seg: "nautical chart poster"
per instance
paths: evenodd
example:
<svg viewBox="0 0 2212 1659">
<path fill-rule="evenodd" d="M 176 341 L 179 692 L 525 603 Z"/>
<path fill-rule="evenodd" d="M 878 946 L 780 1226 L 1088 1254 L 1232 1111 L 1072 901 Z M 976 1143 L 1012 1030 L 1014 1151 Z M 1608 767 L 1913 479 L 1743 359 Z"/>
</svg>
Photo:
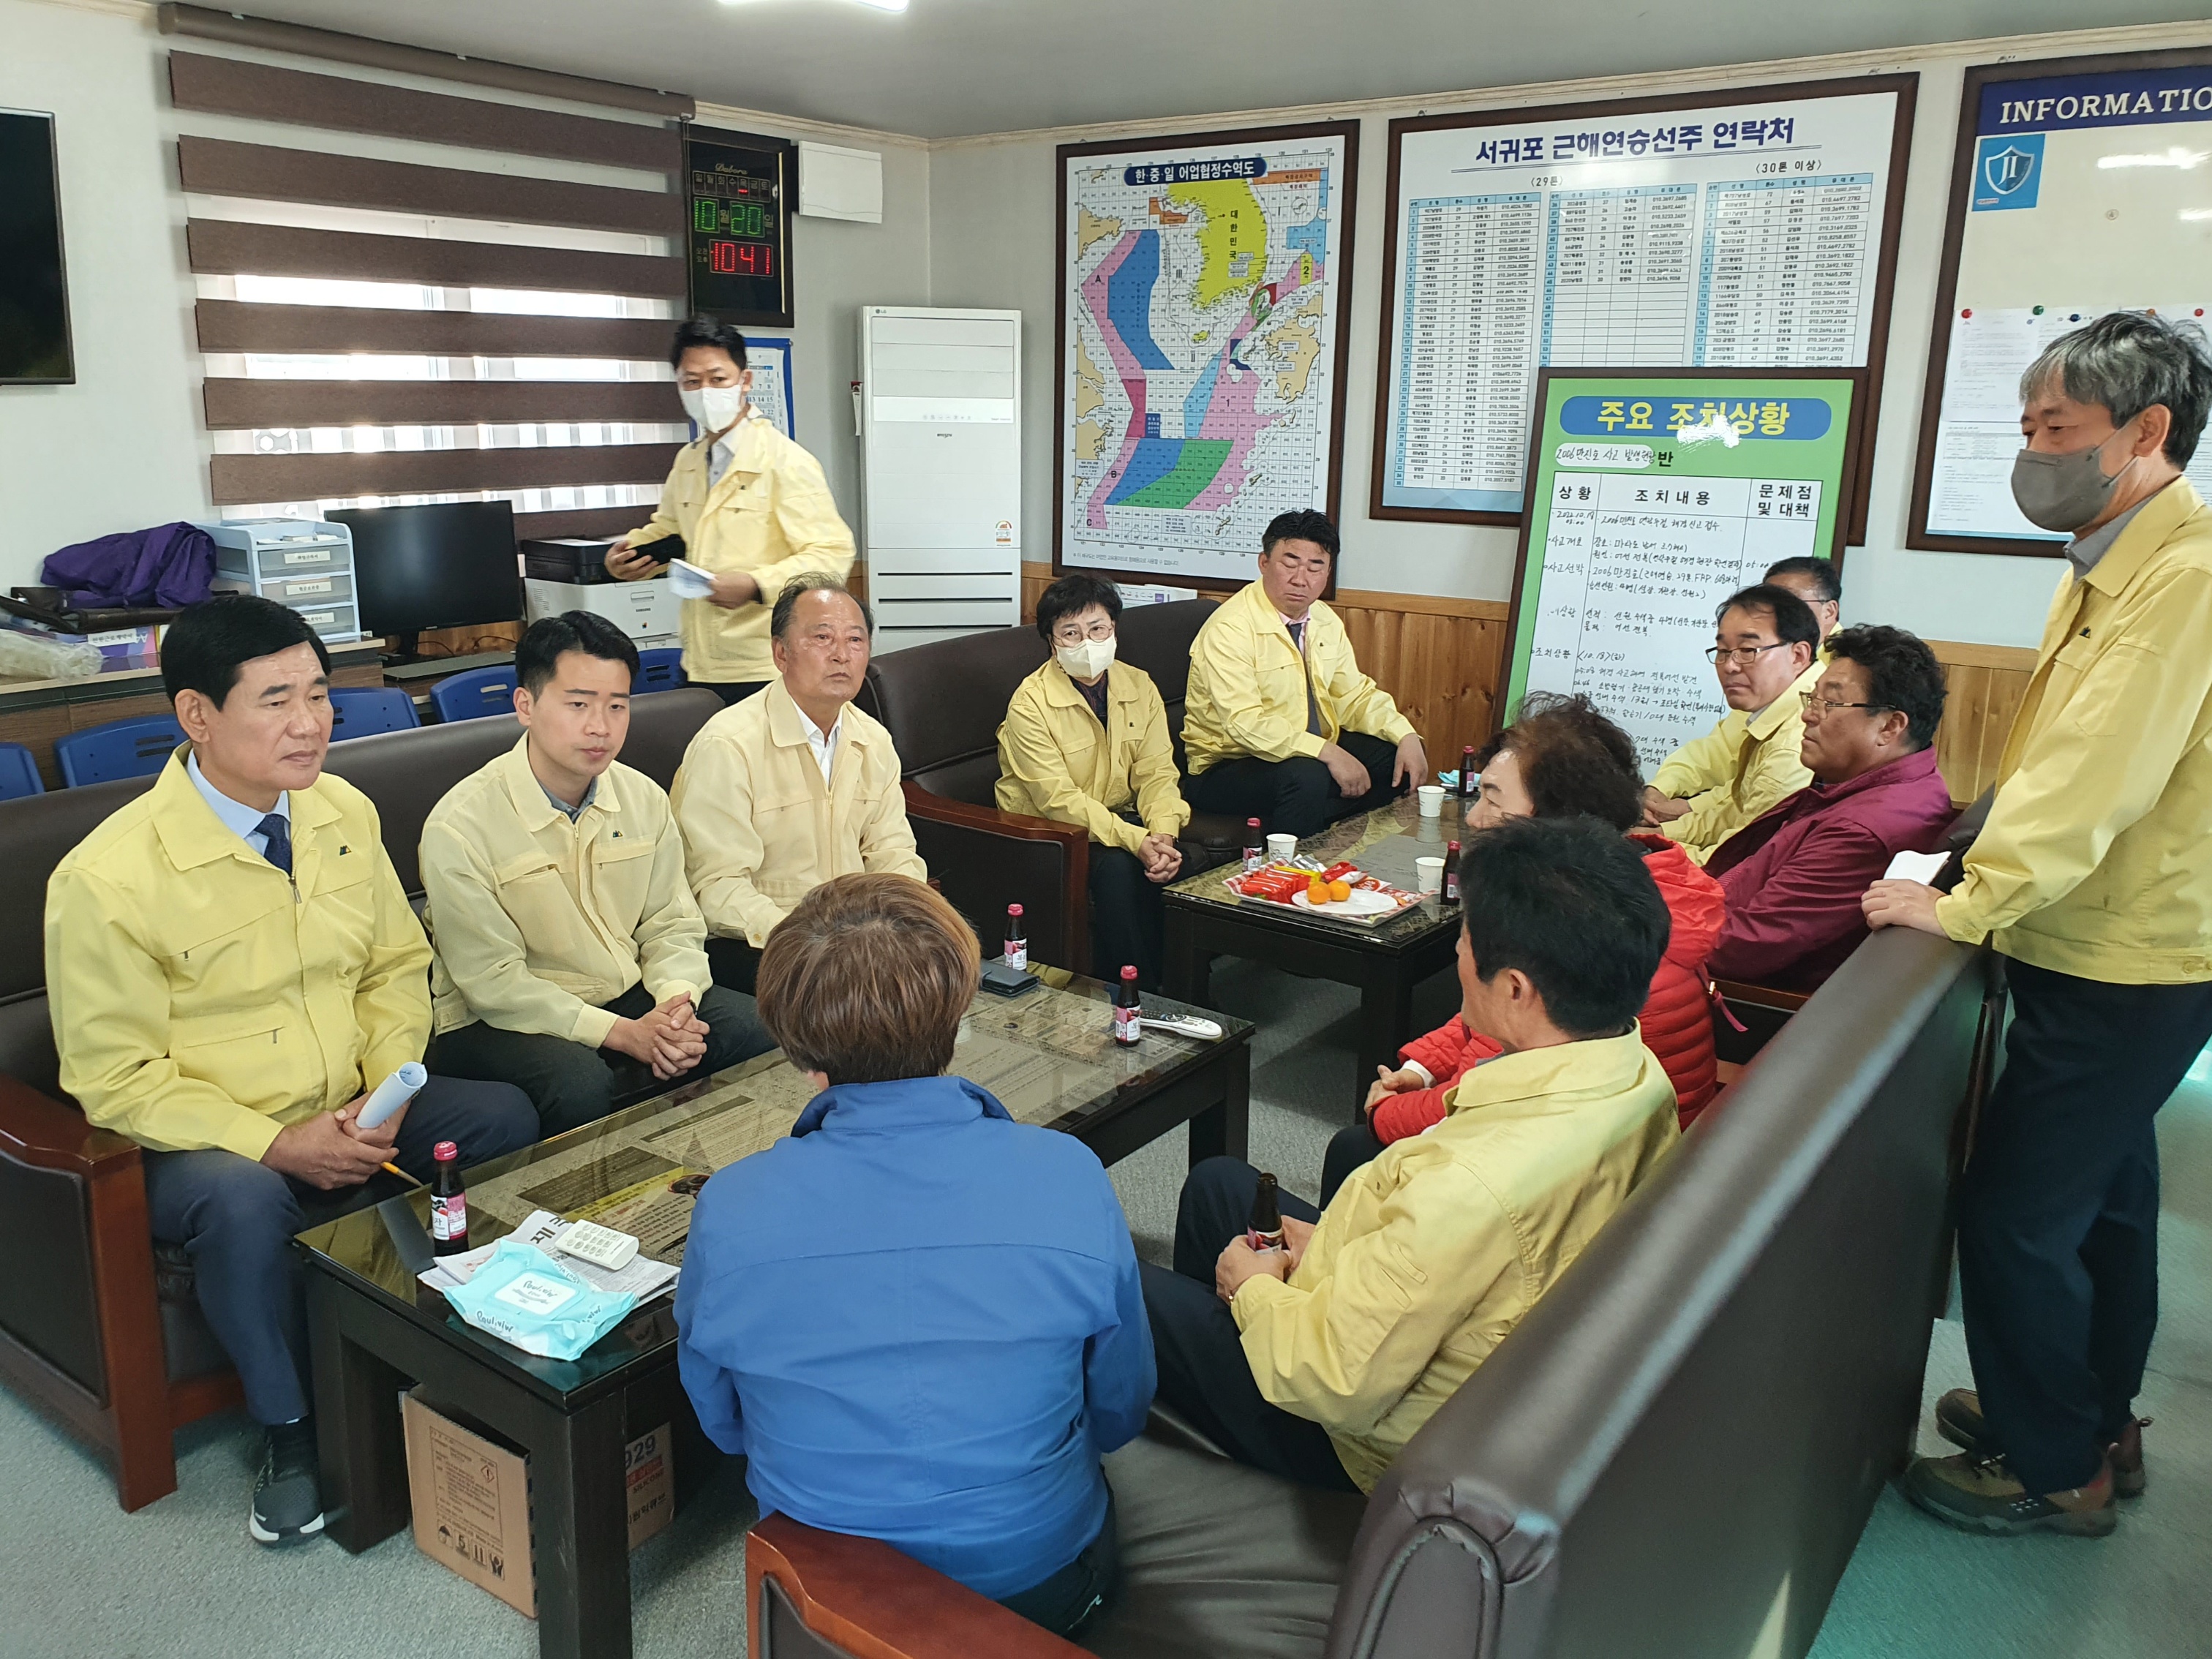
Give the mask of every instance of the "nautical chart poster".
<svg viewBox="0 0 2212 1659">
<path fill-rule="evenodd" d="M 2010 495 L 2010 468 L 2021 446 L 2019 380 L 2046 345 L 2108 311 L 2130 308 L 2208 325 L 2212 319 L 2212 51 L 2198 50 L 1972 66 L 1967 71 L 1907 545 L 1942 550 L 2057 555 L 2065 540 L 2027 521 Z M 2187 471 L 2201 492 L 2212 494 L 2212 447 L 2201 442 Z"/>
<path fill-rule="evenodd" d="M 1877 400 L 1917 76 L 1903 75 L 1522 111 L 1495 110 L 1392 122 L 1389 214 L 1371 507 L 1374 516 L 1488 523 L 1518 522 L 1538 369 L 1626 365 L 1729 368 L 1875 367 L 1868 407 Z M 1855 540 L 1863 525 L 1863 495 L 1845 514 Z"/>
<path fill-rule="evenodd" d="M 1219 589 L 1249 581 L 1265 524 L 1294 507 L 1337 513 L 1358 127 L 1344 123 L 1060 146 L 1057 236 L 1063 289 L 1057 325 L 1054 566 Z"/>
</svg>

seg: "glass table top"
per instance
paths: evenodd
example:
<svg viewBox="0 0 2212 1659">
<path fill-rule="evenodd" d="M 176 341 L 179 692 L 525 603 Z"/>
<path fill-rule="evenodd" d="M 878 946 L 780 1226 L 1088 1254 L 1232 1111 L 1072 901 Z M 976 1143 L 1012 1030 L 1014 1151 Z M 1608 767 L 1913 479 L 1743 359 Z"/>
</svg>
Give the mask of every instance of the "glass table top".
<svg viewBox="0 0 2212 1659">
<path fill-rule="evenodd" d="M 1444 856 L 1449 842 L 1467 836 L 1458 804 L 1448 796 L 1441 817 L 1423 819 L 1411 794 L 1392 805 L 1342 820 L 1298 842 L 1299 855 L 1325 864 L 1342 860 L 1356 863 L 1365 872 L 1407 891 L 1419 891 L 1416 858 Z M 1241 872 L 1233 862 L 1184 878 L 1166 888 L 1168 899 L 1222 912 L 1241 911 L 1268 926 L 1279 926 L 1356 945 L 1364 944 L 1394 950 L 1460 925 L 1458 910 L 1433 896 L 1373 925 L 1362 925 L 1242 896 L 1228 886 L 1227 879 Z"/>
<path fill-rule="evenodd" d="M 495 1243 L 538 1209 L 635 1234 L 642 1254 L 680 1265 L 696 1194 L 714 1171 L 769 1146 L 785 1135 L 813 1093 L 810 1082 L 775 1051 L 465 1173 L 471 1246 Z M 1146 1012 L 1201 1012 L 1224 1029 L 1220 1039 L 1198 1039 L 1148 1030 L 1133 1046 L 1114 1041 L 1109 987 L 1055 968 L 1034 967 L 1040 985 L 1014 999 L 979 992 L 961 1026 L 951 1071 L 991 1091 L 1017 1121 L 1077 1133 L 1133 1091 L 1149 1092 L 1201 1064 L 1214 1049 L 1249 1039 L 1251 1024 L 1147 994 Z M 416 1274 L 430 1265 L 428 1188 L 420 1188 L 301 1235 L 308 1250 L 430 1322 L 463 1333 L 495 1358 L 553 1391 L 568 1395 L 671 1343 L 676 1335 L 670 1297 L 648 1302 L 574 1363 L 538 1358 L 466 1327 Z"/>
</svg>

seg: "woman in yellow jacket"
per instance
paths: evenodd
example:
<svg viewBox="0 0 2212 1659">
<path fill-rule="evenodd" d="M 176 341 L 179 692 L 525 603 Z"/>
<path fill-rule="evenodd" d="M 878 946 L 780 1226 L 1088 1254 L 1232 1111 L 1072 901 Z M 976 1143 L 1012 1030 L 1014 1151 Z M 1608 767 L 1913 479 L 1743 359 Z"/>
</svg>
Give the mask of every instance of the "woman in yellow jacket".
<svg viewBox="0 0 2212 1659">
<path fill-rule="evenodd" d="M 1164 963 L 1164 886 L 1182 872 L 1176 836 L 1191 816 L 1180 792 L 1163 698 L 1148 674 L 1114 659 L 1121 600 L 1114 586 L 1094 577 L 1071 574 L 1054 582 L 1037 601 L 1036 625 L 1054 655 L 1015 689 L 997 739 L 1001 769 L 995 797 L 1000 809 L 1080 826 L 1089 833 L 1093 974 L 1115 983 L 1123 965 L 1137 966 L 1140 988 L 1158 989 Z"/>
<path fill-rule="evenodd" d="M 683 602 L 684 669 L 688 683 L 706 685 L 732 704 L 754 694 L 776 676 L 770 655 L 769 613 L 786 581 L 799 574 L 820 572 L 844 580 L 855 557 L 854 537 L 836 507 L 818 460 L 781 433 L 748 400 L 752 379 L 741 333 L 711 319 L 698 316 L 679 325 L 670 352 L 684 408 L 701 434 L 678 453 L 651 520 L 609 548 L 605 568 L 618 580 L 636 580 L 655 576 L 671 552 L 714 577 L 712 594 Z M 681 543 L 656 555 L 651 549 L 672 537 Z"/>
</svg>

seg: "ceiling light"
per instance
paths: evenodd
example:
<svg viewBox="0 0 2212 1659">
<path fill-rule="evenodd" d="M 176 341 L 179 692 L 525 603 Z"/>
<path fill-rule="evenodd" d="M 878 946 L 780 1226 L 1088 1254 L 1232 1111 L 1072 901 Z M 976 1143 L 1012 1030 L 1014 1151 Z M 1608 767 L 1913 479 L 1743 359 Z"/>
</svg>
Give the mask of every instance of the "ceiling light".
<svg viewBox="0 0 2212 1659">
<path fill-rule="evenodd" d="M 908 0 L 854 0 L 855 3 L 886 12 L 902 13 L 908 9 Z M 722 4 L 732 6 L 757 3 L 757 0 L 720 0 Z"/>
<path fill-rule="evenodd" d="M 2212 222 L 2212 209 L 2182 210 L 2178 216 L 2184 222 Z"/>
<path fill-rule="evenodd" d="M 2097 164 L 2100 170 L 2131 167 L 2175 167 L 2185 170 L 2193 169 L 2212 157 L 2212 152 L 2197 152 L 2174 145 L 2162 154 L 2112 155 L 2100 157 Z"/>
</svg>

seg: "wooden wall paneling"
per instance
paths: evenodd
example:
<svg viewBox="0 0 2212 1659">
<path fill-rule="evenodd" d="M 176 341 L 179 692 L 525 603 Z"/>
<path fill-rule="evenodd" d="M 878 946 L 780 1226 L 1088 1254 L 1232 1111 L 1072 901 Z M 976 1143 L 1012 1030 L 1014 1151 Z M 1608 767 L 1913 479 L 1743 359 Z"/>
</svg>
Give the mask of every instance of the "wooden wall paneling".
<svg viewBox="0 0 2212 1659">
<path fill-rule="evenodd" d="M 173 104 L 179 109 L 248 117 L 310 127 L 441 143 L 477 149 L 674 173 L 682 167 L 678 134 L 668 126 L 594 118 L 399 87 L 347 76 L 328 76 L 240 59 L 173 51 L 168 58 Z"/>
<path fill-rule="evenodd" d="M 52 791 L 65 786 L 53 756 L 53 741 L 72 730 L 68 706 L 57 693 L 52 701 L 0 712 L 0 741 L 21 744 L 30 750 L 46 787 Z"/>
<path fill-rule="evenodd" d="M 487 489 L 556 488 L 626 483 L 659 483 L 681 446 L 673 443 L 452 449 L 281 455 L 215 455 L 210 463 L 214 500 L 219 504 L 301 501 L 376 495 L 426 494 Z"/>
<path fill-rule="evenodd" d="M 475 286 L 681 298 L 688 292 L 682 258 L 369 234 L 210 219 L 191 219 L 186 226 L 188 261 L 194 272 L 406 282 L 442 286 Z"/>
<path fill-rule="evenodd" d="M 476 380 L 349 380 L 331 381 L 211 377 L 204 381 L 204 408 L 210 429 L 282 428 L 324 426 L 572 422 L 676 423 L 684 418 L 672 387 L 665 382 Z"/>
<path fill-rule="evenodd" d="M 569 226 L 673 236 L 684 234 L 683 198 L 672 193 L 547 179 L 506 173 L 389 161 L 186 136 L 178 140 L 181 185 L 187 192 L 528 223 Z"/>
<path fill-rule="evenodd" d="M 1490 734 L 1501 676 L 1507 624 L 1504 617 L 1472 614 L 1480 602 L 1454 601 L 1461 614 L 1432 608 L 1410 609 L 1348 602 L 1351 597 L 1342 593 L 1330 604 L 1342 619 L 1361 667 L 1391 696 L 1422 738 L 1434 770 L 1456 766 L 1462 745 L 1481 744 Z M 1373 599 L 1395 601 L 1401 596 L 1376 595 Z"/>
<path fill-rule="evenodd" d="M 567 356 L 664 361 L 672 328 L 665 319 L 582 318 L 447 311 L 410 310 L 200 300 L 194 305 L 198 337 L 202 351 L 328 354 L 362 352 L 460 356 Z"/>
<path fill-rule="evenodd" d="M 1948 693 L 1944 715 L 1936 738 L 1940 768 L 1954 802 L 1968 804 L 1995 782 L 2004 745 L 2033 675 L 2037 653 L 2028 648 L 1990 647 L 1932 640 L 1928 641 L 1943 667 Z"/>
<path fill-rule="evenodd" d="M 503 649 L 510 651 L 519 643 L 525 624 L 518 622 L 424 631 L 418 635 L 418 648 L 424 656 L 461 655 Z M 382 684 L 383 676 L 380 666 L 371 684 Z"/>
</svg>

